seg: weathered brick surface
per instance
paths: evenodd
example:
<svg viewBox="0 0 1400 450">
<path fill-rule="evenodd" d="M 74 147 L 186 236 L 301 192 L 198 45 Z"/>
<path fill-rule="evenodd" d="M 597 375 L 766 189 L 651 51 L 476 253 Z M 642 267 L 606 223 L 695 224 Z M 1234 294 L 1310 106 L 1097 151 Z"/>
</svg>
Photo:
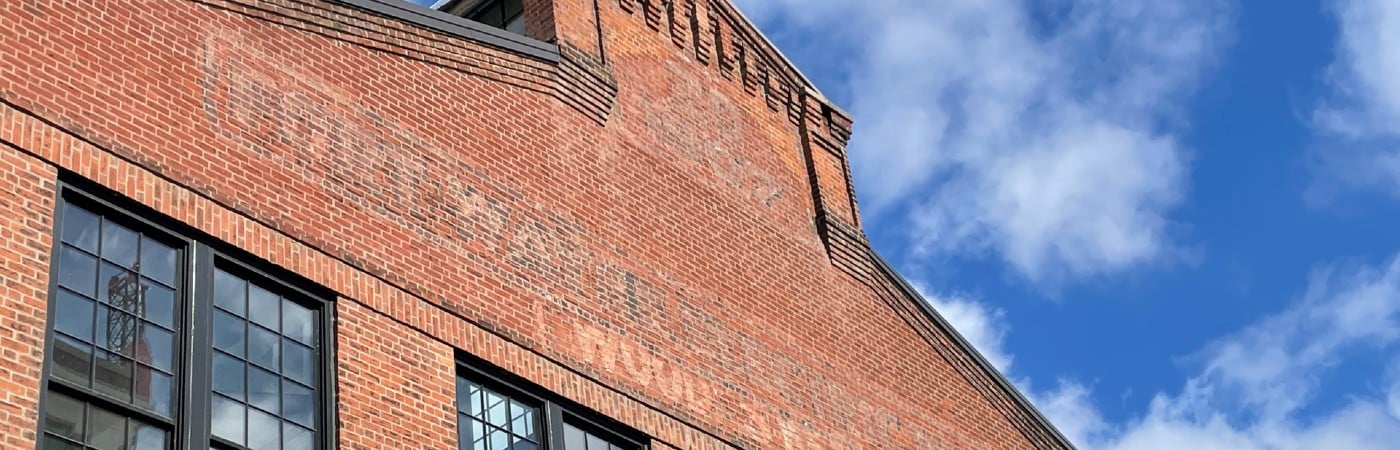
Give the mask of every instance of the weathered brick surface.
<svg viewBox="0 0 1400 450">
<path fill-rule="evenodd" d="M 0 448 L 32 448 L 35 444 L 37 425 L 39 383 L 43 358 L 44 332 L 47 309 L 48 270 L 51 257 L 52 225 L 56 172 L 52 167 L 11 147 L 0 144 L 0 226 Z"/>
<path fill-rule="evenodd" d="M 0 217 L 0 276 L 4 295 L 0 363 L 13 366 L 0 412 L 8 439 L 33 439 L 54 182 L 59 167 L 100 184 L 338 292 L 339 410 L 342 448 L 450 448 L 454 438 L 451 403 L 453 348 L 469 352 L 654 436 L 661 448 L 1024 448 L 1044 445 L 970 360 L 872 270 L 860 236 L 832 243 L 823 220 L 858 228 L 842 146 L 850 123 L 807 92 L 799 78 L 720 2 L 693 2 L 557 0 L 552 11 L 556 24 L 530 23 L 531 35 L 557 34 L 561 61 L 532 59 L 321 0 L 24 0 L 0 5 L 0 122 L 0 185 L 0 206 L 27 212 Z M 838 148 L 816 148 L 814 138 Z"/>
<path fill-rule="evenodd" d="M 338 366 L 338 388 L 341 410 L 352 413 L 343 415 L 340 425 L 344 438 L 340 442 L 341 449 L 456 449 L 456 427 L 454 353 L 450 347 L 351 301 L 344 300 L 337 303 L 336 343 Z M 374 411 L 378 414 L 354 414 L 355 411 Z"/>
</svg>

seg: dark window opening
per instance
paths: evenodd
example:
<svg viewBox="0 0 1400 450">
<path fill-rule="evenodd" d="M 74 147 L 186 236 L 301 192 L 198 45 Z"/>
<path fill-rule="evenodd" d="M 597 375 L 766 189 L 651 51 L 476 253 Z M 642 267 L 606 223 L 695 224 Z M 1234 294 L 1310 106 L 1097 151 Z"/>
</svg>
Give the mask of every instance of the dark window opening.
<svg viewBox="0 0 1400 450">
<path fill-rule="evenodd" d="M 472 20 L 497 28 L 523 35 L 525 32 L 523 0 L 403 0 L 414 4 Z"/>
</svg>

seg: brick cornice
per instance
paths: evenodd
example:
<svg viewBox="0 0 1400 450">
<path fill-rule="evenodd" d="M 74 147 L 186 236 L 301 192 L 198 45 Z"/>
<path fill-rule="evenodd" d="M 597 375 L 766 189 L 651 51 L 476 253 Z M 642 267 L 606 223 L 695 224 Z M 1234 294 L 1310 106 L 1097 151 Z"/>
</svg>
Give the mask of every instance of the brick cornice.
<svg viewBox="0 0 1400 450">
<path fill-rule="evenodd" d="M 650 30 L 667 35 L 676 46 L 691 55 L 696 63 L 709 67 L 727 79 L 740 84 L 746 94 L 762 98 L 769 109 L 786 114 L 790 122 L 797 124 L 802 120 L 809 101 L 815 101 L 840 117 L 849 117 L 829 100 L 728 0 L 615 0 L 622 13 L 630 15 Z M 845 126 L 840 135 L 849 136 L 851 123 L 848 119 L 836 126 Z"/>
<path fill-rule="evenodd" d="M 377 0 L 189 0 L 199 4 L 375 50 L 397 55 L 528 90 L 548 94 L 600 125 L 606 123 L 616 101 L 617 87 L 610 66 L 568 44 L 558 45 L 483 29 L 464 19 L 458 20 L 431 12 L 408 14 L 411 9 L 390 7 Z"/>
</svg>

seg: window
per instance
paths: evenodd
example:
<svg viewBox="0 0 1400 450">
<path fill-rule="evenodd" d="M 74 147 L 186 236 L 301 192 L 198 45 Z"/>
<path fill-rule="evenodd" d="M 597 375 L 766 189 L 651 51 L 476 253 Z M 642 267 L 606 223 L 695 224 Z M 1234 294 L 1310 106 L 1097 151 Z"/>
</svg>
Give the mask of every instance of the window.
<svg viewBox="0 0 1400 450">
<path fill-rule="evenodd" d="M 641 450 L 646 448 L 641 435 L 594 413 L 536 389 L 522 390 L 523 381 L 509 382 L 502 379 L 510 376 L 491 369 L 482 370 L 484 363 L 478 362 L 471 365 L 462 364 L 459 368 L 456 403 L 460 450 Z"/>
<path fill-rule="evenodd" d="M 59 209 L 49 326 L 40 449 L 111 449 L 156 450 L 181 448 L 310 450 L 330 448 L 328 370 L 328 303 L 220 252 L 207 242 L 190 239 L 65 184 Z"/>
<path fill-rule="evenodd" d="M 408 2 L 457 16 L 467 18 L 493 27 L 503 29 L 519 34 L 525 34 L 523 0 L 403 0 Z"/>
</svg>

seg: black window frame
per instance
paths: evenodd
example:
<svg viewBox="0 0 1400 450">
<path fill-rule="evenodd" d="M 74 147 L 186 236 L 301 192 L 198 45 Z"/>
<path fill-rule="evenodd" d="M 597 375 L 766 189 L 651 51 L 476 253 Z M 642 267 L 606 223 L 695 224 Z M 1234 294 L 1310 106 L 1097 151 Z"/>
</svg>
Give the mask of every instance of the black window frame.
<svg viewBox="0 0 1400 450">
<path fill-rule="evenodd" d="M 98 184 L 64 171 L 59 176 L 55 192 L 49 274 L 36 432 L 36 449 L 44 449 L 45 427 L 51 391 L 131 417 L 167 426 L 169 449 L 225 449 L 212 439 L 212 411 L 213 311 L 213 277 L 216 268 L 235 273 L 251 282 L 255 282 L 311 310 L 317 322 L 314 376 L 316 380 L 314 450 L 335 450 L 339 447 L 335 300 L 339 296 L 335 292 L 297 274 L 264 260 Z M 57 302 L 59 290 L 59 256 L 61 249 L 65 207 L 70 204 L 113 221 L 176 248 L 176 279 L 172 381 L 169 419 L 99 395 L 52 376 Z"/>
<path fill-rule="evenodd" d="M 552 63 L 560 62 L 560 50 L 558 45 L 552 41 L 544 41 L 522 34 L 491 26 L 466 17 L 459 16 L 400 0 L 332 0 L 380 15 L 482 43 Z"/>
<path fill-rule="evenodd" d="M 538 422 L 541 446 L 539 450 L 565 450 L 564 424 L 566 423 L 628 450 L 651 450 L 651 437 L 642 432 L 526 380 L 478 357 L 458 351 L 456 359 L 456 378 L 462 378 L 525 404 L 536 407 L 540 418 Z M 454 414 L 460 414 L 461 406 L 456 403 L 461 393 L 454 393 Z M 462 446 L 460 427 L 458 433 L 458 446 Z"/>
<path fill-rule="evenodd" d="M 465 11 L 461 16 L 462 17 L 499 29 L 510 31 L 508 25 L 516 19 L 523 19 L 525 15 L 524 0 L 484 0 Z M 519 10 L 511 14 L 507 18 L 507 6 L 514 3 L 519 3 Z M 501 14 L 498 22 L 485 16 L 493 10 L 499 10 Z"/>
</svg>

